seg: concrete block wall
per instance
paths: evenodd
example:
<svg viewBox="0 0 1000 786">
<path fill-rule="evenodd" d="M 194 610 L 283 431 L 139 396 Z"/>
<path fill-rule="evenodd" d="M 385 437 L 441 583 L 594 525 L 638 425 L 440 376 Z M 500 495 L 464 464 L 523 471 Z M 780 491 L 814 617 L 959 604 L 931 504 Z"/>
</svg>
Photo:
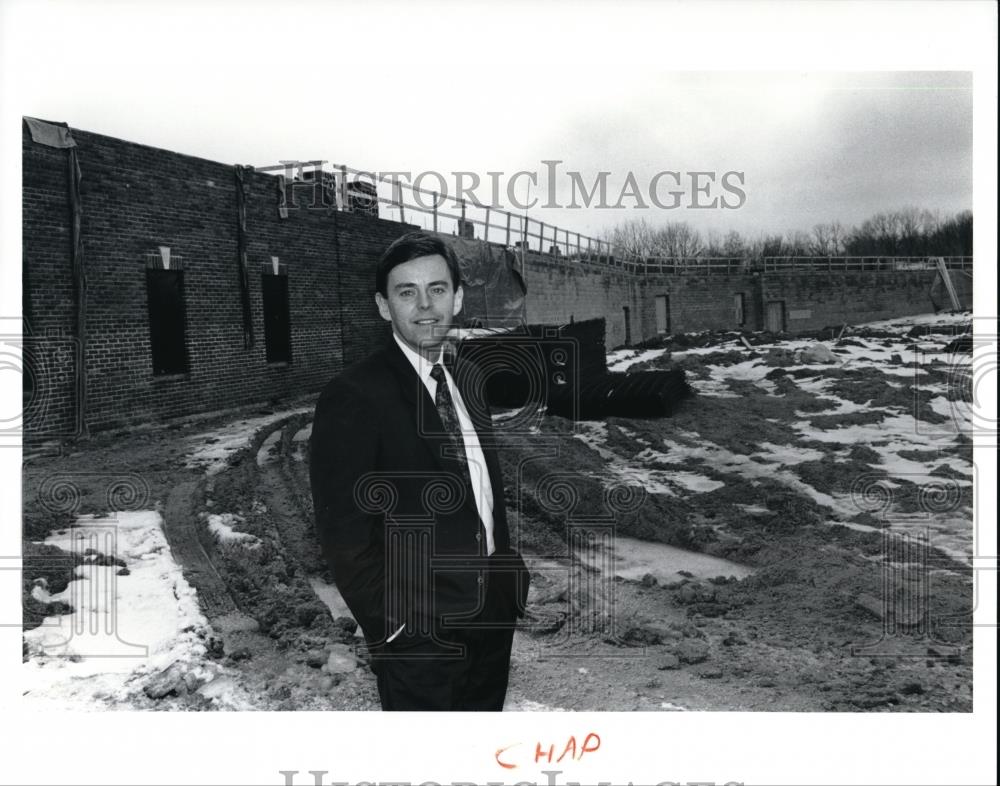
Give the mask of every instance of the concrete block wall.
<svg viewBox="0 0 1000 786">
<path fill-rule="evenodd" d="M 898 271 L 885 272 L 802 274 L 766 274 L 761 277 L 763 302 L 783 301 L 785 305 L 787 330 L 791 332 L 814 329 L 846 323 L 854 324 L 934 311 L 935 300 L 940 307 L 951 308 L 950 300 L 939 282 L 932 301 L 932 288 L 938 275 L 936 271 Z M 963 306 L 971 308 L 971 278 L 953 270 L 951 276 Z"/>
<path fill-rule="evenodd" d="M 640 279 L 622 270 L 609 269 L 600 265 L 568 260 L 528 251 L 525 256 L 524 277 L 528 292 L 527 301 L 527 322 L 534 324 L 560 324 L 601 317 L 606 319 L 606 344 L 609 348 L 625 344 L 627 331 L 631 343 L 639 343 L 644 329 L 642 283 Z M 629 330 L 626 331 L 624 307 L 629 309 Z"/>
<path fill-rule="evenodd" d="M 658 296 L 667 296 L 669 308 L 669 332 L 676 333 L 710 330 L 757 329 L 761 319 L 760 287 L 758 278 L 752 274 L 735 275 L 694 275 L 649 277 L 643 290 L 643 336 L 648 339 L 657 335 L 655 303 Z M 744 323 L 738 323 L 735 299 L 739 293 L 743 294 Z"/>
</svg>

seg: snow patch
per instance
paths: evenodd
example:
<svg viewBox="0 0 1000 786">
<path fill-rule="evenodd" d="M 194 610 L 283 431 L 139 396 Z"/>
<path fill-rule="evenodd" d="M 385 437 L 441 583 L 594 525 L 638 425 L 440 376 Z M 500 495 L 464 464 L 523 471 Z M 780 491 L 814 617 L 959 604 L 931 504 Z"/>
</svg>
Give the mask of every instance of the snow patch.
<svg viewBox="0 0 1000 786">
<path fill-rule="evenodd" d="M 913 327 L 919 325 L 933 325 L 942 327 L 942 332 L 950 332 L 956 326 L 968 324 L 971 320 L 972 316 L 971 312 L 966 311 L 957 313 L 928 313 L 866 323 L 856 326 L 858 328 L 866 328 L 880 331 L 906 333 Z"/>
<path fill-rule="evenodd" d="M 623 372 L 633 365 L 660 357 L 668 350 L 664 348 L 640 351 L 632 350 L 618 350 L 608 355 L 607 362 L 608 363 L 607 370 L 610 372 Z"/>
<path fill-rule="evenodd" d="M 261 546 L 260 539 L 249 533 L 238 531 L 233 526 L 243 523 L 245 519 L 241 516 L 232 513 L 212 514 L 201 513 L 201 517 L 207 519 L 207 526 L 220 544 L 227 545 L 238 545 L 255 550 Z"/>
<path fill-rule="evenodd" d="M 203 469 L 206 475 L 211 476 L 227 468 L 230 456 L 250 445 L 254 435 L 261 429 L 279 419 L 313 412 L 312 406 L 290 410 L 281 411 L 256 418 L 243 419 L 208 432 L 197 435 L 189 439 L 186 454 L 186 467 L 194 469 Z"/>
<path fill-rule="evenodd" d="M 25 707 L 52 709 L 95 709 L 107 705 L 133 706 L 142 689 L 167 667 L 181 670 L 192 685 L 206 687 L 229 673 L 207 657 L 206 639 L 213 633 L 200 609 L 194 588 L 188 584 L 172 555 L 163 531 L 163 520 L 157 511 L 118 512 L 114 518 L 79 517 L 76 526 L 46 539 L 45 543 L 79 554 L 89 547 L 124 561 L 129 574 L 119 576 L 120 566 L 85 563 L 76 568 L 77 577 L 62 592 L 44 596 L 49 600 L 63 600 L 75 610 L 67 615 L 46 617 L 40 627 L 23 632 L 29 653 L 23 667 Z M 250 705 L 234 684 L 219 683 L 209 697 L 219 709 L 246 709 Z"/>
<path fill-rule="evenodd" d="M 795 447 L 790 445 L 778 445 L 764 441 L 760 446 L 761 450 L 752 455 L 770 462 L 787 465 L 820 460 L 825 456 L 824 452 L 810 448 Z"/>
<path fill-rule="evenodd" d="M 689 377 L 687 382 L 697 395 L 721 398 L 739 398 L 740 396 L 729 388 L 727 382 L 723 379 L 712 378 L 704 379 L 693 379 Z"/>
<path fill-rule="evenodd" d="M 537 701 L 521 698 L 512 699 L 508 698 L 504 705 L 504 711 L 527 712 L 566 712 L 564 708 L 548 705 Z"/>
<path fill-rule="evenodd" d="M 256 459 L 257 466 L 262 468 L 269 464 L 276 462 L 280 454 L 280 443 L 282 435 L 282 430 L 278 429 L 268 435 L 257 452 Z"/>
</svg>

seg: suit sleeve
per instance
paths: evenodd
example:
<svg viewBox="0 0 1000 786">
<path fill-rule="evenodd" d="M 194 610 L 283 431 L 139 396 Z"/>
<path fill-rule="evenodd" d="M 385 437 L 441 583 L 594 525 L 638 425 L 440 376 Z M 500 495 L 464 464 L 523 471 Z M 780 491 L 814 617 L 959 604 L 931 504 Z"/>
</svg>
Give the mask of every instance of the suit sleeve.
<svg viewBox="0 0 1000 786">
<path fill-rule="evenodd" d="M 332 569 L 336 584 L 349 608 L 369 639 L 380 640 L 386 635 L 385 602 L 385 563 L 382 532 L 384 516 L 365 510 L 358 502 L 358 484 L 366 474 L 376 471 L 379 421 L 362 391 L 335 379 L 322 394 L 317 404 L 310 441 L 310 481 L 315 514 L 316 529 L 324 557 Z"/>
</svg>

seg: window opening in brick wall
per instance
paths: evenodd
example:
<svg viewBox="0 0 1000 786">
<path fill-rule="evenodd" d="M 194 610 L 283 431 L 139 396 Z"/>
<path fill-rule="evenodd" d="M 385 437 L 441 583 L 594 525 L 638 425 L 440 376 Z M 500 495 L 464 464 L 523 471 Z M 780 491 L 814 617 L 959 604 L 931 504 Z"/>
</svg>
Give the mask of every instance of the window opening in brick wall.
<svg viewBox="0 0 1000 786">
<path fill-rule="evenodd" d="M 185 337 L 186 316 L 185 311 L 183 270 L 146 269 L 147 291 L 152 361 L 154 375 L 185 373 L 189 371 L 189 362 Z"/>
<path fill-rule="evenodd" d="M 734 303 L 735 321 L 738 326 L 743 326 L 746 322 L 746 302 L 745 293 L 741 292 L 734 294 Z"/>
<path fill-rule="evenodd" d="M 265 335 L 266 360 L 270 363 L 291 362 L 290 318 L 287 275 L 261 274 Z"/>
</svg>

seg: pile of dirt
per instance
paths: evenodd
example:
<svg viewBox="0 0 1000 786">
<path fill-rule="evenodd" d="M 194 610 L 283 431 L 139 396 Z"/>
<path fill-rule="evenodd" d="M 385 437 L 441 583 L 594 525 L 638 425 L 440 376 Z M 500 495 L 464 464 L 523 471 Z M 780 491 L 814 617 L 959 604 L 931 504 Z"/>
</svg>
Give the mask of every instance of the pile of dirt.
<svg viewBox="0 0 1000 786">
<path fill-rule="evenodd" d="M 563 537 L 574 522 L 615 522 L 618 531 L 625 535 L 687 548 L 701 548 L 717 539 L 712 529 L 697 523 L 689 504 L 681 500 L 646 494 L 636 486 L 617 484 L 609 488 L 604 479 L 609 477 L 606 461 L 574 435 L 571 421 L 553 417 L 547 419 L 538 433 L 504 434 L 499 454 L 504 476 L 518 479 L 512 485 L 519 491 L 510 502 L 513 509 Z M 616 432 L 615 440 L 625 436 L 615 428 L 609 428 L 609 433 Z M 573 468 L 568 471 L 552 471 L 554 466 Z"/>
</svg>

